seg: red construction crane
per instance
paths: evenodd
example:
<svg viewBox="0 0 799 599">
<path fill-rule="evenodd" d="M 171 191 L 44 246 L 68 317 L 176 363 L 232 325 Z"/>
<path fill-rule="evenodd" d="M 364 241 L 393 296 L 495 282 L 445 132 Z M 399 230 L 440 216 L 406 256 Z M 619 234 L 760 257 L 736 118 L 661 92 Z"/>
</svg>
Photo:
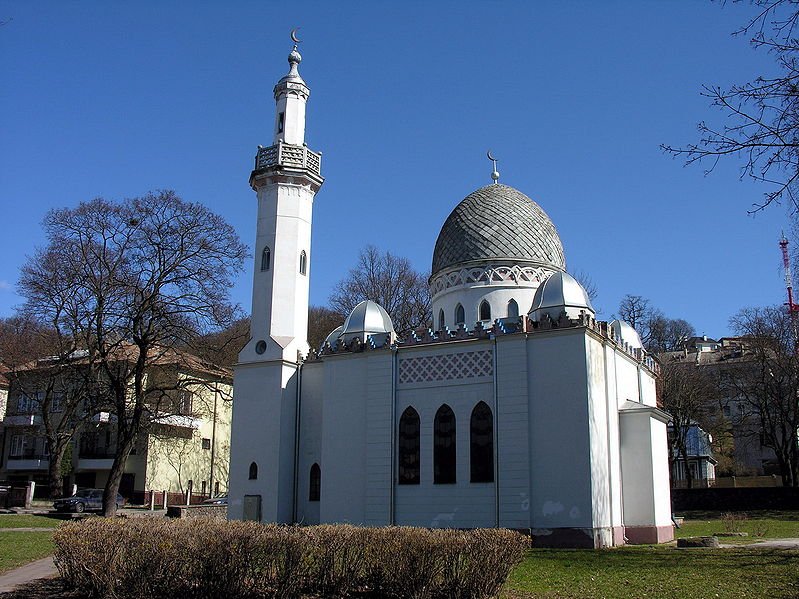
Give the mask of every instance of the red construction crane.
<svg viewBox="0 0 799 599">
<path fill-rule="evenodd" d="M 788 249 L 788 242 L 783 233 L 779 245 L 782 252 L 785 275 L 785 280 L 787 291 L 788 300 L 787 304 L 789 312 L 793 317 L 795 313 L 799 312 L 799 305 L 793 303 L 793 299 L 792 282 Z"/>
</svg>

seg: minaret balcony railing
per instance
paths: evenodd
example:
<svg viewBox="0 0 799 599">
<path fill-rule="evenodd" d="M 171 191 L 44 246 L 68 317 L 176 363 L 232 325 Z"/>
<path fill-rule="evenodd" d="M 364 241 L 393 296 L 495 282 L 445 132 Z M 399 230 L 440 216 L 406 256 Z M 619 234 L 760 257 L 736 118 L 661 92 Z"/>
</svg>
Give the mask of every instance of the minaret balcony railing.
<svg viewBox="0 0 799 599">
<path fill-rule="evenodd" d="M 321 154 L 312 151 L 305 146 L 301 146 L 289 144 L 280 141 L 272 146 L 259 148 L 255 162 L 255 171 L 272 167 L 283 167 L 291 169 L 300 169 L 309 171 L 314 174 L 320 175 L 321 161 Z"/>
</svg>

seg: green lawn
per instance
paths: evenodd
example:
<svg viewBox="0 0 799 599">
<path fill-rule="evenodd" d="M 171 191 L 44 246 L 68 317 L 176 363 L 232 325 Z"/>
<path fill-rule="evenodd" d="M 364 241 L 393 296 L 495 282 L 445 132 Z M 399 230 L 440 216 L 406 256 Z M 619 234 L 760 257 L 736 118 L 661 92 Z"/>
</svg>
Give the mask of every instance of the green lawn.
<svg viewBox="0 0 799 599">
<path fill-rule="evenodd" d="M 12 531 L 0 531 L 0 572 L 4 572 L 49 555 L 53 554 L 52 530 L 45 530 L 32 532 Z"/>
<path fill-rule="evenodd" d="M 56 528 L 63 520 L 41 516 L 32 515 L 0 514 L 0 530 L 8 528 Z"/>
<path fill-rule="evenodd" d="M 799 596 L 799 551 L 779 551 L 742 548 L 717 550 L 701 549 L 686 550 L 668 546 L 646 546 L 594 551 L 588 550 L 531 550 L 526 559 L 512 572 L 503 597 L 510 599 L 534 598 L 559 599 L 594 598 L 674 598 L 787 599 Z"/>
<path fill-rule="evenodd" d="M 799 512 L 778 512 L 754 511 L 745 514 L 745 518 L 733 521 L 729 519 L 723 519 L 722 515 L 716 512 L 689 512 L 685 514 L 685 521 L 680 529 L 675 529 L 675 536 L 679 538 L 694 536 L 709 536 L 717 533 L 732 532 L 744 532 L 748 533 L 747 541 L 774 538 L 799 538 Z M 731 538 L 721 538 L 721 542 L 731 542 Z"/>
</svg>

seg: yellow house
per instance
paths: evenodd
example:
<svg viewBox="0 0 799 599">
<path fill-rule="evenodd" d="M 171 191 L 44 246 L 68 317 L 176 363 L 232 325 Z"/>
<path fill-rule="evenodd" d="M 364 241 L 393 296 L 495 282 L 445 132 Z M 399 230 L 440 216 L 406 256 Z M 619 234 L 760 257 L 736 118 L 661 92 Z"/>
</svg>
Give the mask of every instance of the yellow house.
<svg viewBox="0 0 799 599">
<path fill-rule="evenodd" d="M 150 502 L 150 492 L 156 492 L 157 503 L 162 504 L 165 491 L 170 503 L 184 502 L 190 493 L 196 502 L 210 496 L 227 493 L 232 402 L 232 377 L 230 371 L 206 362 L 187 352 L 165 349 L 147 374 L 147 388 L 158 389 L 148 400 L 150 414 L 128 459 L 120 486 L 120 493 L 132 503 L 143 504 Z M 60 375 L 54 383 L 50 361 L 44 358 L 11 373 L 8 406 L 0 464 L 0 479 L 37 482 L 37 496 L 46 495 L 49 461 L 44 423 L 45 411 L 51 421 L 57 422 L 69 413 L 69 402 L 74 400 L 70 382 L 76 378 Z M 79 409 L 73 412 L 82 414 L 62 467 L 65 489 L 74 484 L 81 488 L 101 488 L 106 484 L 116 449 L 115 414 L 94 397 L 91 402 L 95 406 L 91 410 Z M 76 357 L 73 369 L 80 366 L 80 357 Z"/>
</svg>

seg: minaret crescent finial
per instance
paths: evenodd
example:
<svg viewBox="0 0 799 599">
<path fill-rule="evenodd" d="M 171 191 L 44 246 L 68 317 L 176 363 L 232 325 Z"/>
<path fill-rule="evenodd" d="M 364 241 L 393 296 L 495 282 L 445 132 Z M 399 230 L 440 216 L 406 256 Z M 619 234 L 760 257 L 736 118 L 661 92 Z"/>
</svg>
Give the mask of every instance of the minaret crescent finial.
<svg viewBox="0 0 799 599">
<path fill-rule="evenodd" d="M 291 40 L 296 44 L 302 43 L 301 42 L 301 41 L 297 36 L 297 31 L 298 31 L 300 27 L 295 27 L 290 33 Z"/>
<path fill-rule="evenodd" d="M 493 169 L 491 175 L 492 181 L 493 179 L 494 184 L 497 184 L 500 175 L 497 169 L 497 159 L 492 155 L 491 150 L 487 150 L 487 157 L 493 164 Z"/>
</svg>

